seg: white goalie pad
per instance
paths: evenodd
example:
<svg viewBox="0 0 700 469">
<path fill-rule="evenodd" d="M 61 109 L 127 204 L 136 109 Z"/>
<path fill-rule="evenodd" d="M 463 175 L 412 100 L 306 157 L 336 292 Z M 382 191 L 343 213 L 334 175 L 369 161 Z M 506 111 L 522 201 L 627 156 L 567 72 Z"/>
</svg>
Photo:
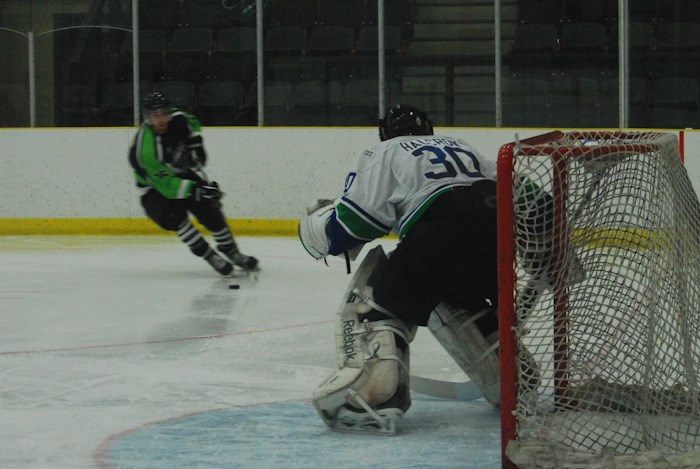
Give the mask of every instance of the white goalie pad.
<svg viewBox="0 0 700 469">
<path fill-rule="evenodd" d="M 359 316 L 368 312 L 374 307 L 382 309 L 372 301 L 372 291 L 371 278 L 375 273 L 382 269 L 388 259 L 381 245 L 376 247 L 367 252 L 367 253 L 354 274 L 343 296 L 342 302 L 336 314 L 336 327 L 335 331 L 337 355 L 336 360 L 338 368 L 342 368 L 348 363 L 353 364 L 357 356 L 356 336 L 348 333 L 359 328 Z"/>
<path fill-rule="evenodd" d="M 360 324 L 359 328 L 348 333 L 355 336 L 355 356 L 352 361 L 330 375 L 313 393 L 313 403 L 326 424 L 334 430 L 343 431 L 382 434 L 395 434 L 396 420 L 401 417 L 411 404 L 408 389 L 408 348 L 400 349 L 396 342 L 396 335 L 405 336 L 405 331 L 398 319 Z"/>
<path fill-rule="evenodd" d="M 396 318 L 370 322 L 360 322 L 360 316 L 374 308 L 381 310 L 372 300 L 371 278 L 376 269 L 380 269 L 386 260 L 383 249 L 379 246 L 368 252 L 352 279 L 336 316 L 336 345 L 338 370 L 332 373 L 313 393 L 313 403 L 326 424 L 332 429 L 342 431 L 384 434 L 395 434 L 395 421 L 410 407 L 410 397 L 408 389 L 409 363 L 408 344 L 412 338 L 405 324 Z M 403 343 L 397 342 L 398 336 Z"/>
<path fill-rule="evenodd" d="M 498 330 L 485 338 L 477 326 L 476 321 L 485 314 L 494 314 L 490 308 L 470 316 L 466 311 L 453 308 L 442 302 L 431 314 L 428 323 L 428 328 L 437 340 L 481 391 L 488 402 L 495 406 L 500 405 L 500 372 L 498 352 Z"/>
</svg>

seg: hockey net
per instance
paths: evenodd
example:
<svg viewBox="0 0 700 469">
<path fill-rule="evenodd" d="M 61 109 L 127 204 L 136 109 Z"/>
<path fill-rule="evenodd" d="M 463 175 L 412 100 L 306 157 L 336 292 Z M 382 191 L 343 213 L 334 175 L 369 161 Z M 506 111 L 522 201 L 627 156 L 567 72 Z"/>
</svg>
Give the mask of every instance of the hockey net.
<svg viewBox="0 0 700 469">
<path fill-rule="evenodd" d="M 700 204 L 681 160 L 675 132 L 561 132 L 557 131 L 503 146 L 499 154 L 498 171 L 501 390 L 504 467 L 606 467 L 700 467 Z"/>
</svg>

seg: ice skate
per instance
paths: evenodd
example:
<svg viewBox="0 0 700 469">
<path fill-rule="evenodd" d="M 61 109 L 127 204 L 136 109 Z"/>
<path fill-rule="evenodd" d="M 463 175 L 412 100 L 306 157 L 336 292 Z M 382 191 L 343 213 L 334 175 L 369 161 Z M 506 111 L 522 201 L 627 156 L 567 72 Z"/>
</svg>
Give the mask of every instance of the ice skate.
<svg viewBox="0 0 700 469">
<path fill-rule="evenodd" d="M 225 259 L 210 249 L 203 257 L 218 273 L 225 276 L 231 274 L 233 271 L 233 265 Z"/>
<path fill-rule="evenodd" d="M 237 251 L 232 257 L 233 264 L 247 271 L 253 271 L 258 269 L 258 260 L 254 257 L 243 254 Z"/>
<path fill-rule="evenodd" d="M 373 408 L 366 403 L 359 395 L 357 391 L 350 389 L 347 392 L 347 401 L 363 408 L 358 409 L 351 405 L 345 405 L 338 410 L 335 424 L 332 428 L 337 431 L 351 433 L 386 435 L 396 435 L 396 424 L 403 416 L 405 411 L 410 404 L 401 403 L 395 396 L 388 402 Z"/>
<path fill-rule="evenodd" d="M 259 270 L 258 266 L 258 262 L 257 258 L 243 254 L 235 248 L 230 250 L 220 250 L 234 265 L 242 269 L 247 272 L 251 272 Z"/>
</svg>

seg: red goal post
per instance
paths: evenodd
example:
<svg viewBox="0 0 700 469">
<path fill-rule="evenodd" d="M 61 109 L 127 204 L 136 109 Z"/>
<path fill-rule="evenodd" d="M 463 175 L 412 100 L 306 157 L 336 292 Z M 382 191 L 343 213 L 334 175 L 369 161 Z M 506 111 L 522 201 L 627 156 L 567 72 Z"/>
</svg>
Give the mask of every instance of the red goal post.
<svg viewBox="0 0 700 469">
<path fill-rule="evenodd" d="M 599 463 L 610 458 L 609 468 L 624 462 L 639 467 L 679 464 L 700 458 L 700 344 L 700 205 L 680 159 L 677 135 L 667 132 L 567 132 L 555 131 L 501 146 L 498 158 L 498 191 L 499 295 L 503 467 L 565 467 L 564 461 Z"/>
</svg>

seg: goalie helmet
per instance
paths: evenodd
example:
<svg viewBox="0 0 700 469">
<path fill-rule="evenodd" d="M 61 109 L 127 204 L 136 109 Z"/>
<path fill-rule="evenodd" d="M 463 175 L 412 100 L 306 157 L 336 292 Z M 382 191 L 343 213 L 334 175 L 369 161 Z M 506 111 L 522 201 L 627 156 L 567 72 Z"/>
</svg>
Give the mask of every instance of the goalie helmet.
<svg viewBox="0 0 700 469">
<path fill-rule="evenodd" d="M 160 92 L 155 91 L 146 95 L 143 101 L 143 112 L 148 113 L 157 111 L 162 110 L 169 112 L 170 108 L 170 101 L 165 95 Z"/>
<path fill-rule="evenodd" d="M 433 129 L 431 121 L 428 119 L 426 113 L 415 107 L 410 105 L 398 104 L 387 111 L 384 118 L 379 120 L 379 132 L 380 140 L 384 141 L 398 136 L 409 135 L 433 135 Z"/>
</svg>

